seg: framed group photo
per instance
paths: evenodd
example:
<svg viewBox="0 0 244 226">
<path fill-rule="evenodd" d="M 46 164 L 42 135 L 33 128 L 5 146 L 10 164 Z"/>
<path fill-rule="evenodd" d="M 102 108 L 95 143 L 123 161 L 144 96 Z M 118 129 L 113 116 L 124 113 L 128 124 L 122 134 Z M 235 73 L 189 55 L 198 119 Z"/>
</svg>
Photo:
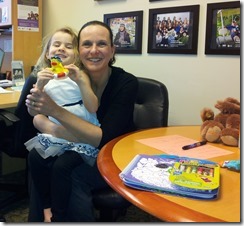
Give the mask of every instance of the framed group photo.
<svg viewBox="0 0 244 226">
<path fill-rule="evenodd" d="M 188 6 L 174 7 L 167 8 L 149 9 L 149 19 L 148 48 L 147 53 L 158 53 L 181 54 L 197 54 L 198 35 L 199 19 L 199 5 L 192 5 Z"/>
<path fill-rule="evenodd" d="M 240 30 L 241 22 L 240 1 L 235 1 L 233 2 L 227 2 L 219 3 L 207 4 L 207 16 L 206 29 L 205 50 L 205 54 L 229 55 L 240 55 L 240 45 L 241 39 L 240 35 L 241 31 Z"/>
<path fill-rule="evenodd" d="M 126 12 L 110 14 L 104 14 L 104 22 L 108 25 L 109 25 L 113 33 L 114 40 L 113 41 L 114 46 L 115 44 L 116 49 L 116 53 L 141 54 L 142 52 L 142 29 L 143 15 L 143 11 L 134 11 L 132 12 Z"/>
</svg>

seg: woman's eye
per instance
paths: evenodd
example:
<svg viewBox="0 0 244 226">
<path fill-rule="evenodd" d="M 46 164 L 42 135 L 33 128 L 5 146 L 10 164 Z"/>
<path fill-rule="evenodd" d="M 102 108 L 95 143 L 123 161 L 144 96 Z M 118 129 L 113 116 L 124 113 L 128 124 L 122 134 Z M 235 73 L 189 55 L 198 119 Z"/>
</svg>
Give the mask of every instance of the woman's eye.
<svg viewBox="0 0 244 226">
<path fill-rule="evenodd" d="M 88 47 L 92 45 L 92 43 L 87 41 L 85 42 L 83 42 L 82 45 L 84 47 Z"/>
<path fill-rule="evenodd" d="M 103 47 L 107 46 L 107 43 L 105 42 L 99 42 L 98 45 L 99 47 Z"/>
</svg>

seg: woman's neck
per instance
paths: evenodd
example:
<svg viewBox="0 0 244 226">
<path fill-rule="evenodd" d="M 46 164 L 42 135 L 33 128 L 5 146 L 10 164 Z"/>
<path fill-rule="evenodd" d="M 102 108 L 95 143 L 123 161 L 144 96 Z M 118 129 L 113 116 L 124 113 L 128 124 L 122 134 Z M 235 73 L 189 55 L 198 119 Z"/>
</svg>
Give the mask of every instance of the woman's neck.
<svg viewBox="0 0 244 226">
<path fill-rule="evenodd" d="M 91 85 L 94 92 L 99 99 L 99 101 L 105 88 L 107 84 L 110 77 L 112 71 L 111 67 L 108 67 L 108 70 L 105 72 L 101 74 L 99 74 L 96 76 L 92 75 L 91 81 Z"/>
</svg>

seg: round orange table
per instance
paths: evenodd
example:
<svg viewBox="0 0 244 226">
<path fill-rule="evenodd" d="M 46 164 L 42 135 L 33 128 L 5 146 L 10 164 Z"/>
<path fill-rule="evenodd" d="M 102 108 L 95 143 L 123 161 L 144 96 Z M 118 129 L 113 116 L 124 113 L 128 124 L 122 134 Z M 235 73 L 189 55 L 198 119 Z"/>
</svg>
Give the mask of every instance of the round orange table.
<svg viewBox="0 0 244 226">
<path fill-rule="evenodd" d="M 138 190 L 125 186 L 119 176 L 119 174 L 137 154 L 162 154 L 163 152 L 157 149 L 150 147 L 139 142 L 136 140 L 161 136 L 174 135 L 179 135 L 200 141 L 200 126 L 171 126 L 173 127 L 168 127 L 144 130 L 124 135 L 117 138 L 111 141 L 102 148 L 98 156 L 98 167 L 102 175 L 110 186 L 133 204 L 138 207 L 156 217 L 164 221 L 173 222 L 240 222 L 240 204 L 241 200 L 240 195 L 240 173 L 221 168 L 221 176 L 219 197 L 215 200 L 197 200 L 163 194 L 160 194 Z M 217 162 L 229 159 L 240 159 L 240 149 L 237 147 L 230 147 L 219 144 L 211 144 L 211 145 L 231 151 L 230 155 L 219 156 L 211 159 L 209 159 Z"/>
<path fill-rule="evenodd" d="M 20 91 L 12 91 L 14 92 L 6 93 L 0 93 L 0 109 L 16 107 L 18 103 L 21 93 Z M 10 90 L 9 88 L 8 90 Z"/>
</svg>

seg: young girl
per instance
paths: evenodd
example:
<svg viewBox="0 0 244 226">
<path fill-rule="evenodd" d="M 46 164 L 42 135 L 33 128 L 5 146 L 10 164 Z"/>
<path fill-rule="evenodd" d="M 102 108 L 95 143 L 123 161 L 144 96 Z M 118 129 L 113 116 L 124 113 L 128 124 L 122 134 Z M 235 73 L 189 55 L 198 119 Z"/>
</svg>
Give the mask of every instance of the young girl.
<svg viewBox="0 0 244 226">
<path fill-rule="evenodd" d="M 66 27 L 56 30 L 53 34 L 47 41 L 35 68 L 36 68 L 38 77 L 36 87 L 49 95 L 58 105 L 62 106 L 74 114 L 95 125 L 100 125 L 96 117 L 96 111 L 98 107 L 98 99 L 91 89 L 89 77 L 80 69 L 80 61 L 78 51 L 78 41 L 75 33 L 70 27 Z M 35 137 L 24 144 L 30 152 L 34 149 L 48 162 L 55 158 L 60 158 L 57 167 L 53 167 L 52 180 L 47 179 L 44 172 L 38 168 L 31 166 L 31 174 L 33 181 L 41 196 L 44 212 L 44 222 L 51 222 L 52 211 L 59 210 L 55 215 L 56 217 L 55 221 L 64 221 L 63 216 L 66 216 L 66 211 L 68 207 L 69 194 L 71 190 L 71 183 L 63 183 L 62 177 L 70 177 L 72 170 L 81 163 L 84 162 L 92 166 L 95 162 L 98 153 L 98 149 L 88 144 L 75 142 L 73 136 L 71 142 L 65 139 L 57 138 L 47 133 L 43 134 L 40 133 Z M 50 59 L 54 57 L 61 59 L 63 65 L 69 71 L 68 76 L 60 79 L 55 79 L 54 73 L 51 69 Z M 44 116 L 33 110 L 28 111 L 34 118 L 34 125 L 40 122 Z M 55 118 L 49 117 L 52 122 L 59 123 Z M 32 102 L 33 106 L 38 103 Z M 42 126 L 45 127 L 44 123 Z"/>
</svg>

